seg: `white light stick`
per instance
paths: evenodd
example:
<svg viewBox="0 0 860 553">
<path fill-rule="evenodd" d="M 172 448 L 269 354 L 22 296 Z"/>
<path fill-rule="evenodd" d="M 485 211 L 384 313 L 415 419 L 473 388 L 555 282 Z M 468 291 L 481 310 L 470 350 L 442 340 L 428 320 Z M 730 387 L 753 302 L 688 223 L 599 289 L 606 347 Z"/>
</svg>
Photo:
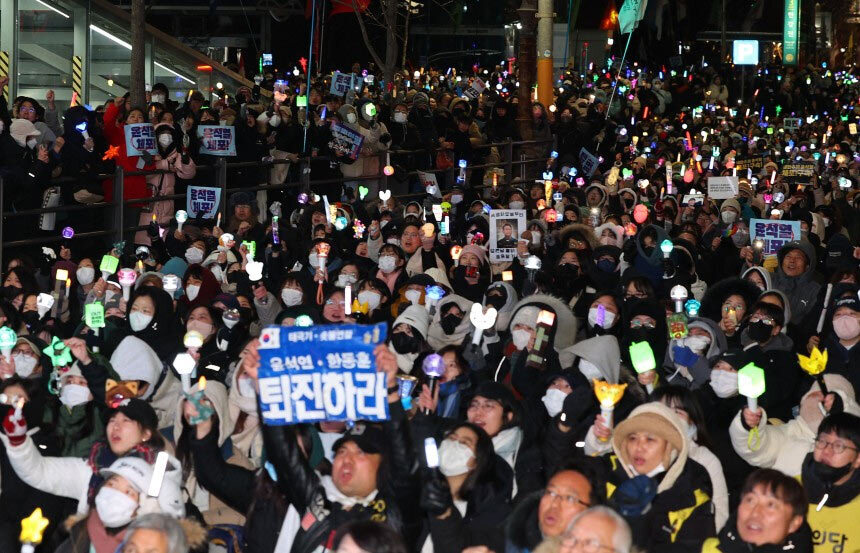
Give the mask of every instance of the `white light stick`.
<svg viewBox="0 0 860 553">
<path fill-rule="evenodd" d="M 351 285 L 347 284 L 344 290 L 345 302 L 344 306 L 346 315 L 350 315 L 351 313 L 352 296 Z"/>
<path fill-rule="evenodd" d="M 833 283 L 828 283 L 824 300 L 820 316 L 817 325 L 816 330 L 816 334 L 820 335 L 822 331 L 824 324 L 828 306 L 831 298 L 833 287 Z"/>
<path fill-rule="evenodd" d="M 476 346 L 480 345 L 481 340 L 483 336 L 483 331 L 489 329 L 494 325 L 497 315 L 497 310 L 491 306 L 484 311 L 484 306 L 477 302 L 472 305 L 470 312 L 470 320 L 475 327 L 472 338 L 472 344 Z"/>
<path fill-rule="evenodd" d="M 54 297 L 50 294 L 44 293 L 40 293 L 37 297 L 37 309 L 40 320 L 51 308 L 55 302 Z"/>
<path fill-rule="evenodd" d="M 192 356 L 188 352 L 184 352 L 177 355 L 173 363 L 174 367 L 180 375 L 182 387 L 184 393 L 189 393 L 191 388 L 190 375 L 194 368 L 195 362 Z"/>
<path fill-rule="evenodd" d="M 177 223 L 178 229 L 181 233 L 183 224 L 187 221 L 188 217 L 188 213 L 184 210 L 178 210 L 175 215 Z"/>
<path fill-rule="evenodd" d="M 158 453 L 154 466 L 153 473 L 147 494 L 152 497 L 157 497 L 159 496 L 164 476 L 166 471 L 169 454 L 164 451 Z"/>
</svg>

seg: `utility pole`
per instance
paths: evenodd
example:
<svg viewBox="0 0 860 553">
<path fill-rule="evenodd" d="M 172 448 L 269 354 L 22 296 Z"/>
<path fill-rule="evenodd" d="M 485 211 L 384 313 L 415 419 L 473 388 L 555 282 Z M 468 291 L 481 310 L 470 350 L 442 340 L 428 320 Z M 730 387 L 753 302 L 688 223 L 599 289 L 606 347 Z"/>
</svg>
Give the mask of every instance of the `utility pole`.
<svg viewBox="0 0 860 553">
<path fill-rule="evenodd" d="M 720 66 L 725 62 L 727 53 L 726 46 L 726 0 L 722 0 L 721 23 L 721 55 Z"/>
<path fill-rule="evenodd" d="M 520 8 L 517 10 L 522 28 L 520 32 L 518 60 L 518 77 L 519 81 L 518 94 L 518 106 L 517 119 L 518 129 L 522 140 L 533 140 L 532 108 L 532 88 L 535 82 L 536 72 L 536 52 L 537 48 L 535 34 L 537 9 L 535 4 L 536 0 L 522 0 Z"/>
<path fill-rule="evenodd" d="M 128 106 L 145 106 L 145 88 L 144 84 L 145 74 L 145 0 L 131 0 L 131 40 L 130 77 L 129 88 L 130 96 Z"/>
<path fill-rule="evenodd" d="M 538 99 L 547 109 L 553 100 L 553 40 L 554 4 L 553 0 L 538 0 L 537 45 L 537 65 Z"/>
</svg>

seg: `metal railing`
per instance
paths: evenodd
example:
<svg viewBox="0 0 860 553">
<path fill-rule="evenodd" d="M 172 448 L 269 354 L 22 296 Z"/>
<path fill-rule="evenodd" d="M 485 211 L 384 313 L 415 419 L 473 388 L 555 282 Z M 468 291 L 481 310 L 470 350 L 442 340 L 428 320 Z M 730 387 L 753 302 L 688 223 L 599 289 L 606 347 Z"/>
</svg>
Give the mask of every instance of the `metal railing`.
<svg viewBox="0 0 860 553">
<path fill-rule="evenodd" d="M 221 194 L 218 210 L 224 221 L 228 220 L 228 194 L 244 191 L 249 192 L 276 190 L 280 191 L 295 188 L 308 192 L 315 186 L 350 182 L 379 180 L 381 190 L 388 190 L 391 178 L 383 173 L 385 156 L 435 155 L 439 150 L 391 150 L 374 155 L 380 158 L 379 171 L 376 175 L 310 181 L 310 162 L 331 160 L 323 156 L 302 156 L 296 161 L 285 159 L 266 159 L 261 161 L 228 163 L 221 157 L 212 165 L 197 165 L 197 174 L 212 172 L 212 182 L 206 186 L 220 188 Z M 169 170 L 124 171 L 119 165 L 113 173 L 94 177 L 99 181 L 111 180 L 113 200 L 87 204 L 74 204 L 43 208 L 7 211 L 5 183 L 0 175 L 0 212 L 2 216 L 0 227 L 0 267 L 5 267 L 4 254 L 8 249 L 30 246 L 41 246 L 64 241 L 59 231 L 49 236 L 41 236 L 6 242 L 6 225 L 23 217 L 53 213 L 59 214 L 90 210 L 94 215 L 105 210 L 112 210 L 112 228 L 75 233 L 75 238 L 103 238 L 108 242 L 120 242 L 124 237 L 148 227 L 138 225 L 126 226 L 124 206 L 148 204 L 169 200 L 186 200 L 188 194 L 176 194 L 124 200 L 125 176 L 146 176 L 173 173 Z M 469 164 L 468 171 L 504 167 L 504 181 L 498 185 L 510 186 L 527 182 L 525 169 L 527 165 L 547 161 L 547 157 L 528 157 L 524 151 L 531 147 L 552 142 L 551 140 L 528 141 L 507 141 L 497 143 L 487 143 L 472 147 L 476 150 L 500 149 L 500 161 L 496 163 Z M 228 170 L 254 168 L 268 171 L 273 166 L 298 163 L 300 179 L 279 184 L 262 184 L 242 187 L 228 186 Z M 460 168 L 456 164 L 450 169 L 429 168 L 424 170 L 413 170 L 406 173 L 410 180 L 420 173 L 447 174 L 446 182 L 454 183 Z M 392 195 L 399 201 L 426 198 L 428 192 Z M 78 182 L 75 178 L 64 177 L 51 182 L 52 186 Z M 514 168 L 519 168 L 520 176 L 513 178 Z M 477 185 L 470 189 L 484 189 L 490 185 Z"/>
</svg>

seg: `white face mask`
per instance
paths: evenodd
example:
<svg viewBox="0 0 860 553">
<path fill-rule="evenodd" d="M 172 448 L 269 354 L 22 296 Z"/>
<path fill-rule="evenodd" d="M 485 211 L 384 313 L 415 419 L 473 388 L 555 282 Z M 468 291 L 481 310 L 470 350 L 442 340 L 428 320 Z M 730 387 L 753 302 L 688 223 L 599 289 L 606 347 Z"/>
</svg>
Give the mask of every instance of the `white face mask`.
<svg viewBox="0 0 860 553">
<path fill-rule="evenodd" d="M 599 367 L 582 357 L 579 362 L 579 369 L 582 375 L 590 382 L 596 380 L 604 380 L 605 378 Z"/>
<path fill-rule="evenodd" d="M 729 371 L 721 370 L 712 370 L 710 376 L 710 385 L 718 397 L 723 398 L 733 397 L 738 395 L 738 379 L 737 374 Z"/>
<path fill-rule="evenodd" d="M 727 210 L 721 212 L 721 217 L 722 221 L 726 224 L 731 224 L 735 222 L 737 218 L 737 214 L 733 211 Z"/>
<path fill-rule="evenodd" d="M 165 102 L 165 96 L 161 94 L 151 94 L 151 99 L 153 103 L 157 103 L 164 104 Z"/>
<path fill-rule="evenodd" d="M 598 307 L 591 307 L 588 312 L 588 322 L 590 326 L 595 327 L 599 325 L 597 325 L 598 313 Z M 604 314 L 604 320 L 602 328 L 606 329 L 611 327 L 615 320 L 615 314 L 605 309 Z"/>
<path fill-rule="evenodd" d="M 173 140 L 172 136 L 168 133 L 163 133 L 158 136 L 158 142 L 162 147 L 166 148 L 172 144 Z"/>
<path fill-rule="evenodd" d="M 204 321 L 196 320 L 192 320 L 187 322 L 187 331 L 196 331 L 203 335 L 205 338 L 213 334 L 215 329 L 213 325 Z"/>
<path fill-rule="evenodd" d="M 98 515 L 105 527 L 110 528 L 116 528 L 124 526 L 131 521 L 138 506 L 137 502 L 127 495 L 113 488 L 103 486 L 96 496 L 95 501 L 96 510 Z"/>
<path fill-rule="evenodd" d="M 524 202 L 520 201 L 513 201 L 509 202 L 509 208 L 512 209 L 518 210 L 519 209 L 523 209 L 524 207 Z"/>
<path fill-rule="evenodd" d="M 522 350 L 526 348 L 531 338 L 531 334 L 528 330 L 520 329 L 516 329 L 511 332 L 512 341 L 517 350 Z"/>
<path fill-rule="evenodd" d="M 346 117 L 348 123 L 352 124 L 356 124 L 357 119 L 356 115 L 353 113 L 348 113 Z"/>
<path fill-rule="evenodd" d="M 203 253 L 200 249 L 193 247 L 189 247 L 185 253 L 185 257 L 189 264 L 197 264 L 201 263 L 204 257 Z"/>
<path fill-rule="evenodd" d="M 697 437 L 697 426 L 693 423 L 691 422 L 687 424 L 687 430 L 686 430 L 688 438 L 692 441 L 695 441 Z"/>
<path fill-rule="evenodd" d="M 407 290 L 404 294 L 405 298 L 413 304 L 419 304 L 421 295 L 421 292 L 413 289 L 414 290 Z"/>
<path fill-rule="evenodd" d="M 144 329 L 149 325 L 153 318 L 153 316 L 137 311 L 131 311 L 128 317 L 130 328 L 135 332 L 138 332 Z"/>
<path fill-rule="evenodd" d="M 464 444 L 452 439 L 445 439 L 438 448 L 439 460 L 439 469 L 442 474 L 446 476 L 453 476 L 465 474 L 470 470 L 468 466 L 469 461 L 474 457 L 472 450 Z"/>
<path fill-rule="evenodd" d="M 541 239 L 542 237 L 541 232 L 535 231 L 531 231 L 532 237 L 531 241 L 533 246 L 534 245 L 538 245 L 541 243 Z"/>
<path fill-rule="evenodd" d="M 33 357 L 24 353 L 16 353 L 11 356 L 14 362 L 16 374 L 22 378 L 29 378 L 33 373 L 38 361 Z"/>
<path fill-rule="evenodd" d="M 402 112 L 395 112 L 393 118 L 396 123 L 406 123 L 407 119 L 407 114 Z"/>
<path fill-rule="evenodd" d="M 396 268 L 396 258 L 393 256 L 381 256 L 378 261 L 378 265 L 380 269 L 383 273 L 392 273 Z"/>
<path fill-rule="evenodd" d="M 190 284 L 186 286 L 185 292 L 187 297 L 189 301 L 194 301 L 198 295 L 200 291 L 200 285 L 192 285 Z"/>
<path fill-rule="evenodd" d="M 455 194 L 451 196 L 451 202 L 453 205 L 457 205 L 463 201 L 463 195 L 461 194 Z"/>
<path fill-rule="evenodd" d="M 599 239 L 600 244 L 605 245 L 611 245 L 615 246 L 617 243 L 615 238 L 614 237 L 606 236 L 601 236 Z"/>
<path fill-rule="evenodd" d="M 241 377 L 237 379 L 237 384 L 239 393 L 242 397 L 251 398 L 256 397 L 256 391 L 252 379 L 247 377 Z"/>
<path fill-rule="evenodd" d="M 318 253 L 314 252 L 309 254 L 308 259 L 309 265 L 314 268 L 319 268 L 319 258 Z"/>
<path fill-rule="evenodd" d="M 285 306 L 288 307 L 298 305 L 301 303 L 303 295 L 302 291 L 290 288 L 285 288 L 281 290 L 281 298 Z"/>
<path fill-rule="evenodd" d="M 27 146 L 31 149 L 35 149 L 36 145 L 38 144 L 37 139 L 33 138 L 31 138 L 27 140 Z"/>
<path fill-rule="evenodd" d="M 88 387 L 76 384 L 66 384 L 61 389 L 59 398 L 62 404 L 70 408 L 89 402 L 93 398 Z"/>
<path fill-rule="evenodd" d="M 77 281 L 82 285 L 88 285 L 93 282 L 95 273 L 95 269 L 92 267 L 81 267 L 77 269 L 76 274 Z"/>
<path fill-rule="evenodd" d="M 711 342 L 709 338 L 701 336 L 693 335 L 688 335 L 683 341 L 685 346 L 686 346 L 695 352 L 699 354 L 703 352 L 707 349 Z"/>
<path fill-rule="evenodd" d="M 542 400 L 550 417 L 554 417 L 560 413 L 563 407 L 564 401 L 568 394 L 557 388 L 549 388 L 542 398 Z"/>
<path fill-rule="evenodd" d="M 381 300 L 381 296 L 378 292 L 374 291 L 362 291 L 357 295 L 357 299 L 360 304 L 368 304 L 370 310 L 376 309 L 379 305 Z"/>
<path fill-rule="evenodd" d="M 344 288 L 349 285 L 353 284 L 358 281 L 355 276 L 351 274 L 340 274 L 335 284 L 335 286 L 340 288 Z"/>
</svg>

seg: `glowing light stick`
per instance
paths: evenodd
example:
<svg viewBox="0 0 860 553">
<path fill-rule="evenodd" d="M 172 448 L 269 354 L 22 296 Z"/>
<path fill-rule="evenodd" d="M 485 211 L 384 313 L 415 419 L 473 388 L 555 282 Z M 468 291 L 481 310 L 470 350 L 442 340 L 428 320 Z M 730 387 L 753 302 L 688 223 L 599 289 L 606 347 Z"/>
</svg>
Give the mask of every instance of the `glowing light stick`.
<svg viewBox="0 0 860 553">
<path fill-rule="evenodd" d="M 678 313 L 683 312 L 683 302 L 688 298 L 688 294 L 687 289 L 681 285 L 677 285 L 671 288 L 670 295 L 671 299 L 675 301 L 675 311 Z"/>
<path fill-rule="evenodd" d="M 130 291 L 136 280 L 138 274 L 133 269 L 127 268 L 119 269 L 118 276 L 119 282 L 123 290 L 123 297 L 126 302 L 130 300 Z"/>
<path fill-rule="evenodd" d="M 470 320 L 475 327 L 472 338 L 472 345 L 479 346 L 483 335 L 483 331 L 493 327 L 497 316 L 497 310 L 491 306 L 486 308 L 486 312 L 481 304 L 476 302 L 472 306 L 470 313 Z"/>
<path fill-rule="evenodd" d="M 183 224 L 187 221 L 188 217 L 188 213 L 184 210 L 178 210 L 175 214 L 175 218 L 177 222 L 177 228 L 181 233 Z"/>
<path fill-rule="evenodd" d="M 185 352 L 186 353 L 178 353 L 172 364 L 181 378 L 183 392 L 187 394 L 191 390 L 190 375 L 196 364 L 193 358 L 189 353 Z"/>
<path fill-rule="evenodd" d="M 431 398 L 434 394 L 438 379 L 444 375 L 444 361 L 441 355 L 434 353 L 427 356 L 422 363 L 422 370 L 427 377 Z M 424 409 L 425 414 L 429 414 L 429 409 Z"/>
<path fill-rule="evenodd" d="M 756 412 L 758 408 L 757 400 L 765 391 L 765 378 L 764 371 L 753 363 L 749 363 L 738 371 L 738 389 L 740 394 L 747 397 L 748 407 L 751 411 Z"/>
<path fill-rule="evenodd" d="M 604 419 L 607 428 L 611 429 L 613 426 L 613 415 L 614 407 L 620 400 L 628 384 L 611 384 L 602 380 L 594 380 L 593 383 L 595 394 L 600 403 L 601 413 Z M 601 441 L 608 441 L 608 439 L 601 439 Z"/>
<path fill-rule="evenodd" d="M 451 256 L 454 262 L 455 267 L 459 267 L 459 259 L 462 252 L 462 247 L 458 245 L 453 245 L 450 251 Z"/>
<path fill-rule="evenodd" d="M 30 516 L 21 520 L 21 531 L 19 537 L 21 544 L 21 553 L 33 553 L 37 545 L 41 544 L 44 532 L 49 524 L 49 520 L 43 516 L 41 508 L 36 508 Z"/>
<path fill-rule="evenodd" d="M 0 327 L 0 349 L 7 362 L 11 362 L 11 352 L 17 342 L 17 335 L 15 331 L 9 327 L 5 326 Z"/>
<path fill-rule="evenodd" d="M 650 344 L 646 341 L 632 343 L 629 347 L 629 354 L 635 370 L 639 374 L 655 370 L 656 364 L 653 351 Z M 649 394 L 654 390 L 653 384 L 648 384 L 646 387 Z"/>
<path fill-rule="evenodd" d="M 51 294 L 43 293 L 39 293 L 37 297 L 37 309 L 40 320 L 51 308 L 55 302 L 55 298 Z"/>
<path fill-rule="evenodd" d="M 106 280 L 110 275 L 116 272 L 118 266 L 119 260 L 118 258 L 108 254 L 103 256 L 100 265 L 100 272 L 102 273 L 102 277 Z"/>
</svg>

